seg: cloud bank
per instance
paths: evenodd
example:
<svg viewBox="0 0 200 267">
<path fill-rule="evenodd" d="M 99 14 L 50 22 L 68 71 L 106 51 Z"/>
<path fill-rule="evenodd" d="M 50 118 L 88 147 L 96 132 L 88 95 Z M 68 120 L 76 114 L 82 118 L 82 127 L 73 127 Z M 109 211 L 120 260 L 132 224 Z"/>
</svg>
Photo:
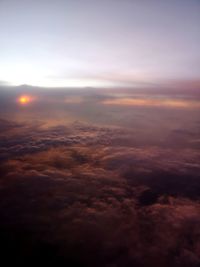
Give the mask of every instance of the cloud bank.
<svg viewBox="0 0 200 267">
<path fill-rule="evenodd" d="M 7 262 L 19 262 L 26 264 L 47 263 L 51 265 L 90 266 L 195 266 L 200 265 L 199 241 L 200 206 L 199 169 L 199 150 L 188 148 L 159 147 L 151 146 L 135 147 L 131 141 L 131 134 L 122 128 L 102 127 L 77 122 L 67 126 L 45 127 L 41 124 L 21 123 L 1 120 L 1 173 L 0 190 L 1 196 L 0 210 L 1 218 L 0 229 L 3 258 L 12 253 L 12 258 L 7 258 Z"/>
</svg>

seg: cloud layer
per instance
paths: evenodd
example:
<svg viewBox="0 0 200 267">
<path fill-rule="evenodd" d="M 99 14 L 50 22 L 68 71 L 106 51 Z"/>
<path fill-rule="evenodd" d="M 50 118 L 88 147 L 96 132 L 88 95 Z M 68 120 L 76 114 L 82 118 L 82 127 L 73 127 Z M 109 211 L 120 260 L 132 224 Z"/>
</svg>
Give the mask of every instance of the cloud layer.
<svg viewBox="0 0 200 267">
<path fill-rule="evenodd" d="M 167 147 L 151 145 L 136 146 L 132 130 L 128 131 L 121 127 L 106 127 L 76 122 L 72 124 L 48 127 L 44 124 L 38 123 L 16 122 L 1 120 L 1 134 L 0 138 L 1 146 L 1 169 L 0 192 L 1 196 L 0 209 L 1 218 L 0 229 L 2 251 L 8 263 L 12 261 L 27 264 L 34 264 L 38 263 L 61 266 L 107 266 L 111 267 L 138 266 L 200 266 L 200 234 L 199 230 L 200 216 L 199 158 L 200 154 L 199 150 L 192 147 Z M 174 134 L 191 136 L 189 132 L 185 131 Z M 7 257 L 12 253 L 12 258 Z"/>
</svg>

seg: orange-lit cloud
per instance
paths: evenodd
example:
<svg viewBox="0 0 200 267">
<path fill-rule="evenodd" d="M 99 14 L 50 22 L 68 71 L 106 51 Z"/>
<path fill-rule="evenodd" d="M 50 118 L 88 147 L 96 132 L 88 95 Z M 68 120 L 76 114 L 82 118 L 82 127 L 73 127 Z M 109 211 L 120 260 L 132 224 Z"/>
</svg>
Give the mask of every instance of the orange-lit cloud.
<svg viewBox="0 0 200 267">
<path fill-rule="evenodd" d="M 64 99 L 64 103 L 69 104 L 81 104 L 79 103 L 83 102 L 83 98 L 78 96 L 70 96 L 72 97 L 67 97 Z"/>
<path fill-rule="evenodd" d="M 198 101 L 191 100 L 169 99 L 155 99 L 137 98 L 115 98 L 117 99 L 105 100 L 102 104 L 111 105 L 132 106 L 138 106 L 161 107 L 165 107 L 184 108 L 199 108 L 200 106 L 200 102 Z"/>
</svg>

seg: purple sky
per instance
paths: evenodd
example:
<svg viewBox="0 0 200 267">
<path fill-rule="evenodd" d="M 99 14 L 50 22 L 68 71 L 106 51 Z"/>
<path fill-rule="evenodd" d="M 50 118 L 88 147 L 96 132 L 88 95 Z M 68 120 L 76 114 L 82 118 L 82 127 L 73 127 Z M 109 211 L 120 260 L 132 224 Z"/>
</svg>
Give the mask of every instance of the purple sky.
<svg viewBox="0 0 200 267">
<path fill-rule="evenodd" d="M 34 0 L 0 0 L 0 83 L 7 82 L 14 85 L 26 83 L 33 85 L 48 86 L 134 86 L 167 82 L 173 80 L 198 80 L 200 76 L 200 55 L 199 51 L 200 43 L 200 1 L 196 0 L 102 0 Z"/>
</svg>

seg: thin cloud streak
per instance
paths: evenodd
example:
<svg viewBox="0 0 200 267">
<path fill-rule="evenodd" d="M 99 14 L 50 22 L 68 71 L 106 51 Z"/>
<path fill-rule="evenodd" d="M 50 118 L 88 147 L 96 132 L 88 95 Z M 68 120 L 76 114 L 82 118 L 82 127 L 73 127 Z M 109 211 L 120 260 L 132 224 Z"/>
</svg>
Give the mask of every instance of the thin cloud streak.
<svg viewBox="0 0 200 267">
<path fill-rule="evenodd" d="M 130 106 L 131 106 L 158 107 L 178 108 L 200 108 L 200 101 L 189 100 L 185 100 L 167 99 L 151 99 L 139 98 L 135 99 L 131 98 L 119 98 L 115 99 L 107 100 L 103 101 L 103 104 L 108 105 Z"/>
</svg>

